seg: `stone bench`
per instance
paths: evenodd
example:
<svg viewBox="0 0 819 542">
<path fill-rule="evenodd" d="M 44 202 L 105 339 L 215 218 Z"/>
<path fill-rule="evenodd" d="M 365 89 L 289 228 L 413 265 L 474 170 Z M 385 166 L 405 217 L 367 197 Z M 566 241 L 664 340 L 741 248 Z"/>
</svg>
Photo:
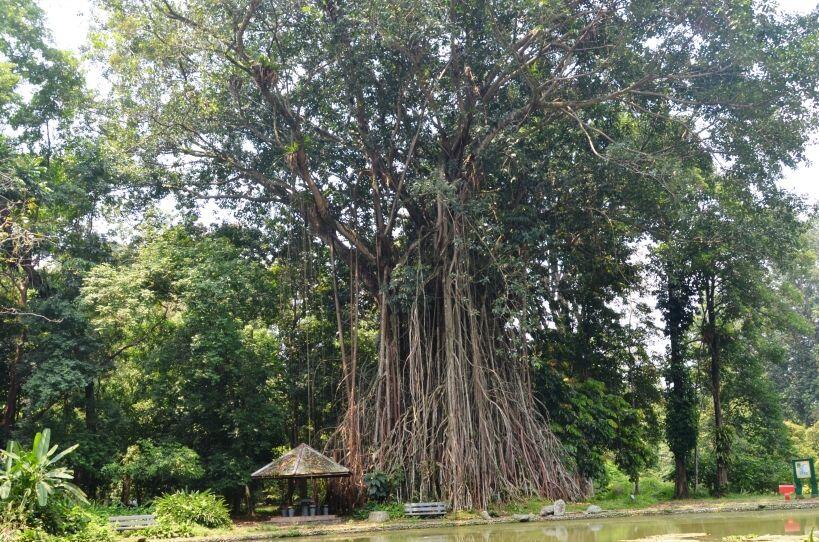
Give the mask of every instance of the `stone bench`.
<svg viewBox="0 0 819 542">
<path fill-rule="evenodd" d="M 108 520 L 114 530 L 119 531 L 136 530 L 154 526 L 157 524 L 155 515 L 151 514 L 147 514 L 145 515 L 113 516 L 109 516 Z"/>
<path fill-rule="evenodd" d="M 442 502 L 430 502 L 428 503 L 406 503 L 404 506 L 404 512 L 406 516 L 442 516 L 446 514 L 446 504 Z"/>
</svg>

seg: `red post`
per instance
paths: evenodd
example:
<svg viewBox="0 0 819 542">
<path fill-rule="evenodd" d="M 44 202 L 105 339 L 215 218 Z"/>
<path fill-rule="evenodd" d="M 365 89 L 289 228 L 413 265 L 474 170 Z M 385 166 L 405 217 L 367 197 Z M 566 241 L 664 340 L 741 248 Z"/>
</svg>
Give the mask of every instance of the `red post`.
<svg viewBox="0 0 819 542">
<path fill-rule="evenodd" d="M 786 501 L 790 501 L 791 496 L 795 491 L 795 486 L 792 484 L 779 484 L 779 493 L 784 496 Z"/>
</svg>

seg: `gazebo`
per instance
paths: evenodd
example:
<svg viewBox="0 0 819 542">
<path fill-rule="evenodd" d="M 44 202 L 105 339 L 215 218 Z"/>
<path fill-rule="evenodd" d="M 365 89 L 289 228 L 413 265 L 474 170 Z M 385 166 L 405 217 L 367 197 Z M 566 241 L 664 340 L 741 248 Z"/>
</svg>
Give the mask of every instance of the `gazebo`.
<svg viewBox="0 0 819 542">
<path fill-rule="evenodd" d="M 252 479 L 266 479 L 305 480 L 314 480 L 318 478 L 330 478 L 347 476 L 351 475 L 350 470 L 304 443 L 300 445 L 251 474 Z M 302 501 L 302 517 L 310 516 L 310 504 Z M 322 515 L 327 516 L 326 512 Z"/>
</svg>

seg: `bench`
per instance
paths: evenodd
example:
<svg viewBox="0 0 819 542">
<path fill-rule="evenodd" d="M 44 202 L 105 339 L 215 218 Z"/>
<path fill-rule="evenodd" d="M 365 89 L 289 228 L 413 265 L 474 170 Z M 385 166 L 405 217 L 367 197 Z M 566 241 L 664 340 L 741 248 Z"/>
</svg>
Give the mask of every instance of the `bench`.
<svg viewBox="0 0 819 542">
<path fill-rule="evenodd" d="M 136 530 L 154 526 L 157 524 L 155 515 L 151 514 L 145 515 L 113 516 L 109 516 L 108 520 L 114 530 L 119 531 Z"/>
<path fill-rule="evenodd" d="M 404 512 L 406 516 L 442 516 L 446 514 L 446 504 L 442 502 L 430 502 L 428 503 L 405 503 L 404 508 Z"/>
</svg>

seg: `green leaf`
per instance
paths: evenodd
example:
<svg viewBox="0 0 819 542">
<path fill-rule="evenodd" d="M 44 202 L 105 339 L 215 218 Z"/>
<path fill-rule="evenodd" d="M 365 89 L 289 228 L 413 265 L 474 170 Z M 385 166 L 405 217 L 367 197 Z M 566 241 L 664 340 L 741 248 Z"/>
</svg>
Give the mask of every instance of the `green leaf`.
<svg viewBox="0 0 819 542">
<path fill-rule="evenodd" d="M 78 448 L 80 444 L 76 444 L 64 450 L 52 458 L 49 462 L 50 465 L 55 463 L 64 457 Z"/>
<path fill-rule="evenodd" d="M 88 503 L 87 497 L 83 491 L 78 487 L 72 483 L 68 482 L 63 482 L 61 485 L 62 488 L 72 495 L 75 500 L 81 503 L 86 504 Z"/>
<path fill-rule="evenodd" d="M 43 481 L 38 481 L 35 486 L 38 504 L 42 507 L 46 506 L 48 500 L 48 496 L 52 489 Z"/>
</svg>

